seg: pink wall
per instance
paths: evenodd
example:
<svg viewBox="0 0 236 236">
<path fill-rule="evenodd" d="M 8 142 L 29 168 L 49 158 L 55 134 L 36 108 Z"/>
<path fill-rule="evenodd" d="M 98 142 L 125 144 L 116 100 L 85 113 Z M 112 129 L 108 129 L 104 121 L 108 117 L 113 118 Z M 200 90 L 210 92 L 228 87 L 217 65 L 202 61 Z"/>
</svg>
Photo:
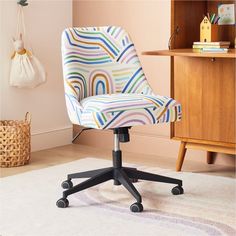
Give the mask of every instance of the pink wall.
<svg viewBox="0 0 236 236">
<path fill-rule="evenodd" d="M 68 118 L 65 105 L 62 70 L 61 55 L 61 34 L 64 29 L 72 25 L 72 0 L 48 1 L 29 0 L 29 6 L 24 8 L 25 21 L 26 25 L 26 30 L 29 42 L 25 46 L 31 45 L 36 56 L 44 66 L 47 74 L 47 83 L 33 89 L 21 89 L 9 86 L 10 57 L 13 52 L 12 36 L 15 36 L 16 30 L 17 13 L 18 5 L 16 0 L 12 0 L 4 1 L 0 0 L 0 119 L 23 119 L 26 112 L 29 111 L 32 116 L 32 151 L 68 144 L 71 142 L 71 138 L 72 126 Z"/>
<path fill-rule="evenodd" d="M 145 73 L 155 92 L 159 94 L 168 95 L 170 94 L 170 83 L 169 79 L 170 73 L 169 58 L 160 57 L 158 58 L 143 56 L 141 56 L 141 52 L 146 50 L 161 49 L 167 48 L 167 46 L 170 30 L 169 26 L 170 24 L 170 1 L 96 1 L 74 1 L 73 10 L 73 26 L 92 26 L 115 25 L 124 27 L 130 34 L 133 40 L 141 61 Z M 138 132 L 149 133 L 155 135 L 169 136 L 169 125 L 165 125 L 163 126 L 141 127 L 137 129 Z M 157 14 L 161 20 L 157 21 Z M 166 27 L 163 27 L 163 22 L 165 22 Z"/>
<path fill-rule="evenodd" d="M 144 71 L 155 92 L 162 95 L 170 95 L 170 59 L 167 57 L 150 57 L 141 55 L 142 51 L 162 49 L 167 49 L 168 40 L 170 35 L 170 21 L 171 7 L 170 0 L 154 0 L 139 1 L 133 0 L 121 1 L 110 1 L 90 0 L 86 1 L 74 0 L 73 5 L 73 26 L 93 26 L 116 25 L 121 26 L 129 32 L 133 40 L 140 58 Z M 170 132 L 170 128 L 168 124 L 160 124 L 162 125 L 135 127 L 131 129 L 131 143 L 123 145 L 122 148 L 128 151 L 173 157 L 173 166 L 177 157 L 179 142 L 170 140 L 169 138 Z M 98 131 L 88 131 L 86 135 L 82 135 L 79 142 L 85 144 L 101 147 L 112 148 L 112 135 L 110 132 Z M 187 152 L 186 159 L 190 158 L 205 162 L 205 157 L 206 153 L 201 151 L 193 151 L 191 150 Z M 217 162 L 226 164 L 233 165 L 234 159 L 229 159 L 228 156 L 224 159 L 220 158 Z"/>
</svg>

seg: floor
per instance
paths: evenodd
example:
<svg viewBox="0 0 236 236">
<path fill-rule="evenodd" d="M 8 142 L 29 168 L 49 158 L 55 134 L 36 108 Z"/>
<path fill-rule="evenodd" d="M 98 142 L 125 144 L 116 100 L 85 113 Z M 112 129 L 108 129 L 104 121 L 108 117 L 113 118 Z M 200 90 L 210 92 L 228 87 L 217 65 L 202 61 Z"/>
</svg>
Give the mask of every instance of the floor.
<svg viewBox="0 0 236 236">
<path fill-rule="evenodd" d="M 103 150 L 96 148 L 88 146 L 76 144 L 69 145 L 63 146 L 37 152 L 33 152 L 31 156 L 30 164 L 25 166 L 10 168 L 0 168 L 0 177 L 4 177 L 13 175 L 33 170 L 44 168 L 69 162 L 87 157 L 94 157 L 106 159 L 111 160 L 111 151 L 107 150 Z M 207 174 L 228 177 L 235 178 L 235 169 L 234 167 L 215 165 L 209 165 L 205 163 L 188 160 L 185 160 L 183 167 L 183 171 L 190 172 Z M 155 155 L 150 155 L 138 154 L 123 152 L 123 161 L 131 163 L 144 165 L 149 166 L 156 166 L 161 168 L 170 169 L 175 169 L 175 160 L 172 158 L 160 157 Z"/>
</svg>

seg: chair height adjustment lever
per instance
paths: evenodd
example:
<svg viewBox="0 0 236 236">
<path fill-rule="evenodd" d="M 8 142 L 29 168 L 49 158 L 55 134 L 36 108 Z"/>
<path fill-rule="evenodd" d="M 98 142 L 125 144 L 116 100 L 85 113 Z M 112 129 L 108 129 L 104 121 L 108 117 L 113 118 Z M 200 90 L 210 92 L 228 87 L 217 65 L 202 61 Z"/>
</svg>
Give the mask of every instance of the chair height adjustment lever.
<svg viewBox="0 0 236 236">
<path fill-rule="evenodd" d="M 129 130 L 131 127 L 121 127 L 123 128 L 118 128 L 119 140 L 119 141 L 123 143 L 128 142 L 130 141 Z"/>
</svg>

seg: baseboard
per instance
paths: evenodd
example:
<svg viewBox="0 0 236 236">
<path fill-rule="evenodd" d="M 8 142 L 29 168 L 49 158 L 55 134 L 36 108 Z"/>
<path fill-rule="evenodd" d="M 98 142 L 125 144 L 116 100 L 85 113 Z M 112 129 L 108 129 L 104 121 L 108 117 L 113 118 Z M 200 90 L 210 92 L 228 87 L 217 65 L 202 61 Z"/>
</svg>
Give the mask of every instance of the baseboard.
<svg viewBox="0 0 236 236">
<path fill-rule="evenodd" d="M 128 143 L 121 144 L 122 151 L 127 151 L 132 153 L 136 153 L 143 154 L 143 159 L 146 155 L 163 156 L 161 157 L 173 158 L 173 165 L 176 160 L 178 155 L 179 147 L 180 142 L 175 140 L 171 140 L 168 136 L 144 134 L 144 133 L 133 131 L 131 131 L 130 142 Z M 80 137 L 75 143 L 91 146 L 104 149 L 112 150 L 113 146 L 113 136 L 112 131 L 108 130 L 90 130 L 83 133 Z M 192 160 L 206 163 L 206 151 L 197 150 L 193 150 L 189 149 L 186 154 L 185 161 Z M 232 155 L 217 153 L 215 163 L 221 165 L 231 166 L 231 167 L 235 165 L 235 157 Z M 74 126 L 74 133 L 78 132 L 81 128 L 78 126 Z"/>
<path fill-rule="evenodd" d="M 36 132 L 32 132 L 31 137 L 31 145 L 32 151 L 37 151 L 51 148 L 64 145 L 71 144 L 72 138 L 72 126 L 68 126 L 66 127 L 60 128 L 43 131 Z"/>
<path fill-rule="evenodd" d="M 145 135 L 141 132 L 131 131 L 130 139 L 130 143 L 121 143 L 122 150 L 130 152 L 142 154 L 154 155 L 168 157 L 174 157 L 178 154 L 179 142 L 171 140 L 168 136 L 150 135 Z M 112 150 L 113 146 L 113 134 L 111 130 L 91 130 L 83 133 L 80 137 L 75 143 L 77 143 L 105 149 Z M 78 132 L 81 128 L 78 126 L 74 126 L 74 133 Z"/>
</svg>

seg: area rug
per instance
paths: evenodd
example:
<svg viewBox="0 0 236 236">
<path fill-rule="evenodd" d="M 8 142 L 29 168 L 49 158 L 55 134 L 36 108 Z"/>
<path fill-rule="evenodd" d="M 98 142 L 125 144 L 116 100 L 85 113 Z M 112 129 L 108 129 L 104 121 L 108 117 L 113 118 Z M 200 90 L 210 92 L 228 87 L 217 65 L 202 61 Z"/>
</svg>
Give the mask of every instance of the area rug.
<svg viewBox="0 0 236 236">
<path fill-rule="evenodd" d="M 196 235 L 231 235 L 236 235 L 235 179 L 192 173 L 177 172 L 152 167 L 139 166 L 139 169 L 182 179 L 184 184 L 185 194 L 176 196 L 171 194 L 172 184 L 155 183 L 140 181 L 134 184 L 143 196 L 144 213 L 133 213 L 129 211 L 129 206 L 135 202 L 128 192 L 121 186 L 114 186 L 112 180 L 105 183 L 68 197 L 70 205 L 67 209 L 56 208 L 56 200 L 62 196 L 61 182 L 66 179 L 66 174 L 70 173 L 111 166 L 111 162 L 104 160 L 92 158 L 87 158 L 65 164 L 28 172 L 0 179 L 0 236 L 128 236 L 132 235 L 139 236 L 185 235 L 189 236 Z"/>
</svg>

